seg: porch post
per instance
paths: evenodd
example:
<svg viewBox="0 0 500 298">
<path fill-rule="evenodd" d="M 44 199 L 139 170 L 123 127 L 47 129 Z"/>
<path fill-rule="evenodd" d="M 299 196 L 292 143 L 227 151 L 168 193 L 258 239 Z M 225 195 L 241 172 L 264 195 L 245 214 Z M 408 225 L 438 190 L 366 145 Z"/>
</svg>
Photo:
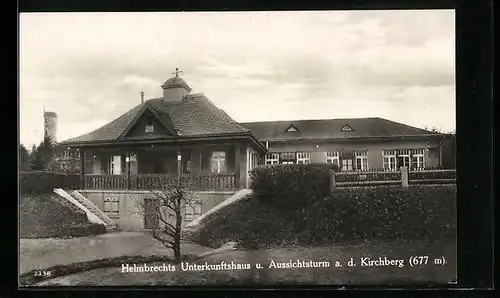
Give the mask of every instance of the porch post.
<svg viewBox="0 0 500 298">
<path fill-rule="evenodd" d="M 84 180 L 85 170 L 85 152 L 81 147 L 80 150 L 80 187 L 82 190 L 85 189 L 85 184 L 84 186 L 85 178 Z"/>
<path fill-rule="evenodd" d="M 182 163 L 182 159 L 181 150 L 179 146 L 177 148 L 177 170 L 178 182 L 179 186 L 181 182 L 181 175 Z"/>
<path fill-rule="evenodd" d="M 131 162 L 130 157 L 131 157 L 130 148 L 128 148 L 127 152 L 127 156 L 126 161 L 128 160 L 128 162 L 126 162 L 127 171 L 127 189 L 130 190 L 131 183 L 130 182 L 130 166 Z"/>
<path fill-rule="evenodd" d="M 442 148 L 442 144 L 440 144 L 439 147 L 439 166 L 440 168 L 444 168 L 443 163 L 443 155 L 442 157 L 443 152 Z"/>
<path fill-rule="evenodd" d="M 235 144 L 233 147 L 235 158 L 235 165 L 234 169 L 235 173 L 235 185 L 236 189 L 239 189 L 240 187 L 240 169 L 241 149 L 239 144 Z"/>
</svg>

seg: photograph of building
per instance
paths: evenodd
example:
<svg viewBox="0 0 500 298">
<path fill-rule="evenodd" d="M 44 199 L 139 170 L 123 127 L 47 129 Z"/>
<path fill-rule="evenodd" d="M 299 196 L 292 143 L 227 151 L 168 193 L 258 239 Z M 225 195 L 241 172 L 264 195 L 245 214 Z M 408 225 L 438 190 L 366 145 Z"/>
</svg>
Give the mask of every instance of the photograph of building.
<svg viewBox="0 0 500 298">
<path fill-rule="evenodd" d="M 76 285 L 94 286 L 185 285 L 366 284 L 405 282 L 453 282 L 456 278 L 456 223 L 454 10 L 415 11 L 372 11 L 188 13 L 90 13 L 22 14 L 20 22 L 20 141 L 20 268 L 21 286 Z M 403 261 L 362 274 L 358 268 L 344 270 L 350 257 L 362 262 L 372 253 Z M 447 264 L 413 272 L 406 260 L 416 252 L 445 256 Z M 169 272 L 151 272 L 148 266 L 157 267 Z"/>
</svg>

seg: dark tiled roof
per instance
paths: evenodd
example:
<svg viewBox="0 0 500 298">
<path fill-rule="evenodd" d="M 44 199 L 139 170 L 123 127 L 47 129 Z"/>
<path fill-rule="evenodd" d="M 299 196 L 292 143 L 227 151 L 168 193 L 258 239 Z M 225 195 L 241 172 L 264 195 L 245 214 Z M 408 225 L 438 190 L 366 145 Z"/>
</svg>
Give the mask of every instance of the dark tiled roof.
<svg viewBox="0 0 500 298">
<path fill-rule="evenodd" d="M 254 122 L 240 123 L 248 129 L 261 141 L 283 140 L 332 139 L 359 138 L 398 137 L 420 136 L 427 135 L 440 135 L 440 134 L 399 123 L 381 118 L 353 118 L 349 119 L 308 120 L 286 121 Z M 346 124 L 351 127 L 353 131 L 341 131 Z M 285 132 L 291 126 L 295 127 L 298 131 Z"/>
<path fill-rule="evenodd" d="M 57 113 L 48 111 L 46 112 L 44 112 L 44 116 L 50 117 L 54 117 L 57 118 Z"/>
<path fill-rule="evenodd" d="M 191 89 L 187 84 L 181 77 L 176 76 L 167 80 L 162 86 L 162 88 L 166 89 L 170 88 L 183 87 L 191 91 Z"/>
<path fill-rule="evenodd" d="M 156 111 L 158 115 L 163 116 L 166 123 L 171 123 L 173 127 L 177 132 L 179 136 L 188 137 L 250 133 L 250 131 L 239 124 L 230 117 L 223 111 L 219 109 L 207 98 L 201 94 L 187 95 L 181 102 L 169 102 L 165 101 L 161 98 L 151 99 L 135 107 L 111 122 L 89 133 L 62 142 L 68 144 L 117 140 L 132 122 L 139 114 L 143 107 L 143 105 L 147 105 Z"/>
<path fill-rule="evenodd" d="M 64 141 L 61 143 L 76 143 L 98 141 L 105 141 L 116 140 L 121 135 L 124 130 L 132 121 L 135 118 L 142 107 L 142 104 L 137 106 L 120 116 L 114 120 L 95 130 L 89 133 L 73 138 Z"/>
</svg>

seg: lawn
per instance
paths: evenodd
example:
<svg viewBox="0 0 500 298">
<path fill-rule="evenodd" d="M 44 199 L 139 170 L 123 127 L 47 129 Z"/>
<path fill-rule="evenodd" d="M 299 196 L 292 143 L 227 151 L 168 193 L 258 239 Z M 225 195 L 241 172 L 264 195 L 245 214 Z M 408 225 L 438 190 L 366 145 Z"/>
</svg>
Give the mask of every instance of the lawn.
<svg viewBox="0 0 500 298">
<path fill-rule="evenodd" d="M 99 235 L 65 239 L 55 239 L 51 238 L 43 239 L 21 239 L 20 244 L 20 273 L 23 274 L 35 269 L 43 269 L 59 265 L 69 265 L 75 263 L 117 257 L 140 255 L 146 256 L 157 255 L 172 256 L 172 251 L 166 248 L 159 242 L 146 233 L 130 232 L 116 232 Z M 187 253 L 193 253 L 197 254 L 209 250 L 197 245 L 184 244 L 183 247 Z"/>
<path fill-rule="evenodd" d="M 233 251 L 211 256 L 195 262 L 200 265 L 205 264 L 219 264 L 223 261 L 227 263 L 259 263 L 263 264 L 264 269 L 203 271 L 186 271 L 178 270 L 174 272 L 122 273 L 120 267 L 98 269 L 49 280 L 37 284 L 37 286 L 134 286 L 153 285 L 157 286 L 194 285 L 217 285 L 221 286 L 230 285 L 291 285 L 295 284 L 328 285 L 395 284 L 437 282 L 445 284 L 456 280 L 456 256 L 455 242 L 447 243 L 421 243 L 396 245 L 392 243 L 368 243 L 357 245 L 348 245 L 341 247 L 317 247 L 313 248 L 299 247 L 292 249 L 270 249 L 251 251 Z M 328 261 L 332 267 L 327 268 L 287 269 L 277 269 L 267 268 L 272 260 L 277 263 L 297 259 L 308 261 Z M 360 258 L 367 258 L 378 259 L 378 257 L 404 260 L 404 266 L 370 267 L 360 267 Z M 428 264 L 411 268 L 408 264 L 408 259 L 412 256 L 428 256 Z M 434 259 L 443 257 L 447 260 L 445 265 L 434 265 Z M 354 267 L 348 267 L 347 262 L 352 258 L 359 264 Z M 335 267 L 336 260 L 341 263 L 343 267 Z"/>
<path fill-rule="evenodd" d="M 88 221 L 86 214 L 68 201 L 54 194 L 23 194 L 20 199 L 20 238 L 43 238 L 66 237 L 74 237 L 104 233 L 106 228 L 102 225 L 95 224 Z"/>
</svg>

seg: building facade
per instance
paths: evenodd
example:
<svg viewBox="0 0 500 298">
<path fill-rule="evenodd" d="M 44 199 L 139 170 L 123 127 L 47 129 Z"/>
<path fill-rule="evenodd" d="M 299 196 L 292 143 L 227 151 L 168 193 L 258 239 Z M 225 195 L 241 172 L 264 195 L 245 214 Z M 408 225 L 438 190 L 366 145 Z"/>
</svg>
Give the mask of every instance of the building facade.
<svg viewBox="0 0 500 298">
<path fill-rule="evenodd" d="M 151 190 L 157 186 L 170 183 L 176 179 L 184 179 L 198 198 L 197 203 L 185 207 L 184 219 L 188 222 L 198 217 L 242 189 L 250 187 L 250 171 L 258 165 L 275 164 L 326 163 L 337 165 L 342 171 L 396 170 L 403 165 L 415 170 L 441 166 L 441 149 L 443 135 L 380 118 L 338 119 L 238 123 L 216 106 L 203 94 L 191 94 L 191 87 L 177 74 L 162 85 L 163 97 L 145 100 L 116 119 L 93 131 L 59 143 L 73 153 L 61 158 L 71 160 L 78 158 L 79 165 L 81 193 L 118 223 L 122 230 L 146 230 L 151 219 L 137 211 L 136 204 L 147 205 Z"/>
<path fill-rule="evenodd" d="M 252 131 L 260 141 L 264 143 L 268 151 L 265 156 L 263 164 L 327 163 L 337 165 L 341 171 L 368 171 L 373 170 L 396 171 L 402 166 L 406 166 L 411 170 L 420 170 L 428 168 L 442 167 L 442 154 L 441 150 L 445 135 L 417 128 L 380 118 L 358 118 L 356 119 L 331 119 L 241 123 L 245 127 Z"/>
</svg>

